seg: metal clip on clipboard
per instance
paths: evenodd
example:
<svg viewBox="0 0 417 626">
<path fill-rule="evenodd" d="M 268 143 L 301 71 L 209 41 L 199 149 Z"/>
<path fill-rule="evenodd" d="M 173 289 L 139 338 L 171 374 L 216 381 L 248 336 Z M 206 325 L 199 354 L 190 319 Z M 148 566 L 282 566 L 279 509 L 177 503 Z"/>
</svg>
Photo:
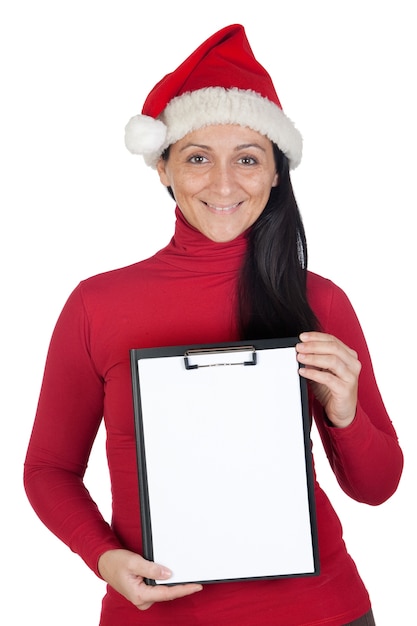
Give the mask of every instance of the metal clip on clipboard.
<svg viewBox="0 0 417 626">
<path fill-rule="evenodd" d="M 218 348 L 194 349 L 187 350 L 184 354 L 184 363 L 187 370 L 210 367 L 241 365 L 245 366 L 256 365 L 257 361 L 256 349 L 252 346 L 230 346 L 232 347 Z M 195 360 L 199 361 L 197 363 L 191 362 Z"/>
</svg>

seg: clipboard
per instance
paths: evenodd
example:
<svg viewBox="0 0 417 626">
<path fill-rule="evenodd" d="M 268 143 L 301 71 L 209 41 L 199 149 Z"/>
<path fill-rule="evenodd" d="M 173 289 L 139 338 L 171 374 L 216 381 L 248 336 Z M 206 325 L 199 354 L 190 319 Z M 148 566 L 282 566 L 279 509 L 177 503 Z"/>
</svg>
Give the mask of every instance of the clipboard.
<svg viewBox="0 0 417 626">
<path fill-rule="evenodd" d="M 314 497 L 307 384 L 299 375 L 295 348 L 298 338 L 130 350 L 143 546 L 143 557 L 170 567 L 173 573 L 168 584 L 198 582 L 204 583 L 317 575 L 319 571 L 318 545 Z M 168 583 L 164 581 L 145 579 L 149 585 Z"/>
</svg>

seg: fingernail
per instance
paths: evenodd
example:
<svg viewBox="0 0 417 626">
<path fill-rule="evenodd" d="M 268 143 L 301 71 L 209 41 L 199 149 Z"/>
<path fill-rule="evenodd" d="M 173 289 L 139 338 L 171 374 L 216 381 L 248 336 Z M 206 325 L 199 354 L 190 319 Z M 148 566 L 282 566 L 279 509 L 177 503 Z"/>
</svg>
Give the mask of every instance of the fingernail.
<svg viewBox="0 0 417 626">
<path fill-rule="evenodd" d="M 162 579 L 166 579 L 171 577 L 173 572 L 164 566 L 160 566 L 160 574 L 159 578 Z"/>
</svg>

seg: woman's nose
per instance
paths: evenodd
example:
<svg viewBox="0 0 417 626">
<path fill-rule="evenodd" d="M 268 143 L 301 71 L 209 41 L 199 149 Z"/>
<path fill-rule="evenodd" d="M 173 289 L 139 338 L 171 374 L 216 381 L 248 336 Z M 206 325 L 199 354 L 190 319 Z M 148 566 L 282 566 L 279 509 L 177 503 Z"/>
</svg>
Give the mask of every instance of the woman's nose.
<svg viewBox="0 0 417 626">
<path fill-rule="evenodd" d="M 228 196 L 233 190 L 235 186 L 235 179 L 233 169 L 230 165 L 226 164 L 222 164 L 218 163 L 211 171 L 211 185 L 213 189 L 223 196 Z"/>
</svg>

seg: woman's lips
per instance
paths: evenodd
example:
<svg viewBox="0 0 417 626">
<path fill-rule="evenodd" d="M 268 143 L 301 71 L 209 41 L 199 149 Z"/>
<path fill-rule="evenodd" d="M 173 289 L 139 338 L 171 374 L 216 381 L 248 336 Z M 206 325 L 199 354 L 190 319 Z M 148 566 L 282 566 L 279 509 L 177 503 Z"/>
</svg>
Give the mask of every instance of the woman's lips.
<svg viewBox="0 0 417 626">
<path fill-rule="evenodd" d="M 240 202 L 235 203 L 231 205 L 224 206 L 220 206 L 216 205 L 206 202 L 206 206 L 212 211 L 216 213 L 227 213 L 229 214 L 236 210 L 240 207 L 242 203 Z"/>
</svg>

